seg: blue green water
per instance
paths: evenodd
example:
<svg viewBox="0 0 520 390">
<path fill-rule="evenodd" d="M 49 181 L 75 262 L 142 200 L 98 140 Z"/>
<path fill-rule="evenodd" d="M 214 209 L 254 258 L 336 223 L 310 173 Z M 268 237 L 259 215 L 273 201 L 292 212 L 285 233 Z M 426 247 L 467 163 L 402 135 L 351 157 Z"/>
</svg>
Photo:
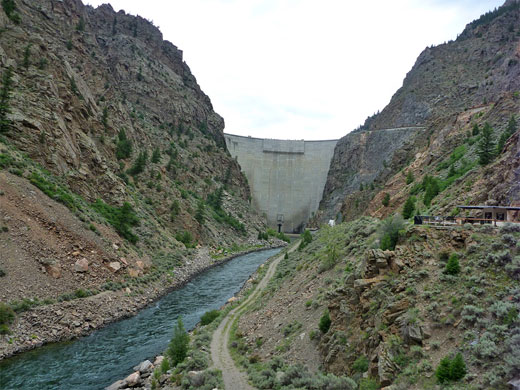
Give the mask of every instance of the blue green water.
<svg viewBox="0 0 520 390">
<path fill-rule="evenodd" d="M 135 316 L 112 324 L 76 341 L 49 345 L 40 348 L 0 362 L 0 390 L 20 389 L 41 390 L 49 389 L 58 390 L 85 390 L 102 389 L 132 372 L 132 367 L 144 360 L 150 359 L 164 351 L 171 337 L 174 322 L 181 315 L 187 329 L 193 328 L 205 312 L 220 307 L 239 290 L 253 272 L 270 257 L 279 252 L 279 248 L 240 256 L 222 265 L 209 270 L 198 276 L 183 287 L 168 294 L 152 306 L 145 309 Z"/>
</svg>

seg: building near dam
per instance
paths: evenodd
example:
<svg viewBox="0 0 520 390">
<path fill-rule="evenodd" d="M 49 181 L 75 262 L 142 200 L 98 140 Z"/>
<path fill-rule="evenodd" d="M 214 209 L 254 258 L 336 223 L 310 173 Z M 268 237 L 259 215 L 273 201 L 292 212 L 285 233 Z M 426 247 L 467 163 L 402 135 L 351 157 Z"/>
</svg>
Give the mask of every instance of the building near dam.
<svg viewBox="0 0 520 390">
<path fill-rule="evenodd" d="M 237 159 L 248 181 L 251 188 L 253 207 L 266 216 L 268 225 L 273 228 L 288 233 L 300 233 L 308 221 L 318 209 L 320 203 L 337 140 L 312 141 L 298 140 L 285 140 L 265 139 L 224 134 L 227 147 L 231 155 Z"/>
</svg>

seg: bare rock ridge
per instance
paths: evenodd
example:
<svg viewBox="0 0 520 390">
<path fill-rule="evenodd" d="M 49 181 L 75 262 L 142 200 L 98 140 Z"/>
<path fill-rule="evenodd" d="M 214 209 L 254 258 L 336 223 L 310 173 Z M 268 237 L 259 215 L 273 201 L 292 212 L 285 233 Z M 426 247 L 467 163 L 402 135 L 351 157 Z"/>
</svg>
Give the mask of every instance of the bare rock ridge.
<svg viewBox="0 0 520 390">
<path fill-rule="evenodd" d="M 492 141 L 496 145 L 506 130 L 512 116 L 518 115 L 520 104 L 520 32 L 517 25 L 520 15 L 520 2 L 510 1 L 467 25 L 457 39 L 423 51 L 388 105 L 379 113 L 367 119 L 363 126 L 341 139 L 336 146 L 319 212 L 321 223 L 337 216 L 340 210 L 343 218 L 352 219 L 368 211 L 372 216 L 384 217 L 402 206 L 409 195 L 410 188 L 427 175 L 433 175 L 448 185 L 449 200 L 433 206 L 439 211 L 450 212 L 456 204 L 498 202 L 508 205 L 519 203 L 520 197 L 516 191 L 518 174 L 518 139 L 515 125 L 508 131 L 503 147 L 487 170 L 478 169 L 479 133 L 487 122 L 493 128 Z M 385 134 L 385 128 L 422 127 L 423 131 L 407 131 Z M 454 182 L 465 182 L 469 187 L 463 192 L 450 185 Z M 386 194 L 390 195 L 389 207 L 382 207 L 380 203 Z M 417 180 L 408 186 L 405 182 L 408 172 Z"/>
</svg>

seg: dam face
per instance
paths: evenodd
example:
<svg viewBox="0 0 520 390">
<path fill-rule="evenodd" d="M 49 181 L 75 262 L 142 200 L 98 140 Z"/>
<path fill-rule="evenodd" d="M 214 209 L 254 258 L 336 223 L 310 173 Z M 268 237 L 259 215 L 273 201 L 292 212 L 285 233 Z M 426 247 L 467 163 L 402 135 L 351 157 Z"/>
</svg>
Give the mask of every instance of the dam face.
<svg viewBox="0 0 520 390">
<path fill-rule="evenodd" d="M 322 197 L 324 188 L 337 140 L 317 141 L 264 139 L 224 134 L 228 150 L 233 157 L 237 159 L 248 180 L 251 190 L 253 207 L 266 216 L 269 227 L 288 233 L 296 233 L 301 232 L 307 222 L 317 210 Z"/>
</svg>

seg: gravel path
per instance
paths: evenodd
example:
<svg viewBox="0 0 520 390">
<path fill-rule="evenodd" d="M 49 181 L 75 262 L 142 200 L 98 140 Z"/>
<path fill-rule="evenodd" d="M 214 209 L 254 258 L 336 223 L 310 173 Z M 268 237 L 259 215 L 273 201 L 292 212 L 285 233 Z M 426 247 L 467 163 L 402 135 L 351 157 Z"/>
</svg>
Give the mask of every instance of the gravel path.
<svg viewBox="0 0 520 390">
<path fill-rule="evenodd" d="M 211 355 L 214 366 L 214 368 L 222 370 L 223 379 L 225 386 L 225 390 L 255 390 L 248 382 L 247 374 L 243 372 L 236 366 L 228 348 L 232 323 L 237 319 L 260 294 L 274 274 L 279 263 L 283 258 L 285 254 L 281 254 L 271 262 L 264 277 L 247 299 L 240 303 L 240 305 L 233 309 L 228 314 L 222 321 L 216 331 L 214 332 L 211 344 Z M 297 242 L 288 252 L 293 252 L 298 246 Z"/>
</svg>

